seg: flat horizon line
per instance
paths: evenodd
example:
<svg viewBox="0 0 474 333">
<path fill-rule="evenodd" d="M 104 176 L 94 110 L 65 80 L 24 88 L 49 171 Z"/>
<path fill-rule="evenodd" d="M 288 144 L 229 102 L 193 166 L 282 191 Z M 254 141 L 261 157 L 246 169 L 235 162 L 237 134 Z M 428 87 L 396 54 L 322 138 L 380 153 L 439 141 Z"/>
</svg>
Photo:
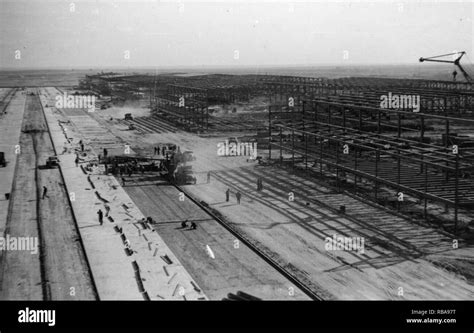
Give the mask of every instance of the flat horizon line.
<svg viewBox="0 0 474 333">
<path fill-rule="evenodd" d="M 269 65 L 187 65 L 159 66 L 76 66 L 72 67 L 64 66 L 54 66 L 16 67 L 0 67 L 0 71 L 11 71 L 34 70 L 98 70 L 96 69 L 108 70 L 112 69 L 129 70 L 138 69 L 143 70 L 147 69 L 160 70 L 160 69 L 167 70 L 174 70 L 193 69 L 191 70 L 220 69 L 257 69 L 261 68 L 264 69 L 271 68 L 269 69 L 279 68 L 283 69 L 288 68 L 300 68 L 323 67 L 344 67 L 348 68 L 353 67 L 368 67 L 413 66 L 419 66 L 419 64 L 405 63 L 394 63 L 372 64 L 361 63 L 359 64 L 307 64 Z M 447 66 L 440 64 L 424 64 L 423 67 L 442 67 Z M 473 67 L 474 65 L 465 64 L 465 67 Z"/>
</svg>

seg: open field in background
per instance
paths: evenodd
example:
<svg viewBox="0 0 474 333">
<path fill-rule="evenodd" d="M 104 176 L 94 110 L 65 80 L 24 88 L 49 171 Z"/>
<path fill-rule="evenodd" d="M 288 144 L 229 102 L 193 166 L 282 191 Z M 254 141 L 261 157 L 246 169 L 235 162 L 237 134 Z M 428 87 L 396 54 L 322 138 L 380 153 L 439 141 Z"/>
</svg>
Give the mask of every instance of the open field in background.
<svg viewBox="0 0 474 333">
<path fill-rule="evenodd" d="M 87 75 L 95 74 L 101 70 L 105 72 L 115 72 L 127 74 L 179 73 L 204 74 L 216 73 L 229 74 L 258 74 L 281 75 L 334 78 L 354 76 L 365 76 L 411 78 L 439 80 L 451 80 L 451 66 L 422 65 L 378 65 L 372 66 L 368 65 L 360 66 L 355 65 L 339 66 L 294 66 L 284 67 L 280 66 L 246 67 L 227 68 L 223 67 L 169 68 L 143 69 L 111 68 L 89 69 L 66 69 L 10 70 L 0 69 L 0 87 L 7 87 L 24 86 L 26 82 L 28 86 L 73 86 L 78 85 L 80 79 Z M 474 72 L 474 65 L 465 65 L 467 71 Z"/>
</svg>

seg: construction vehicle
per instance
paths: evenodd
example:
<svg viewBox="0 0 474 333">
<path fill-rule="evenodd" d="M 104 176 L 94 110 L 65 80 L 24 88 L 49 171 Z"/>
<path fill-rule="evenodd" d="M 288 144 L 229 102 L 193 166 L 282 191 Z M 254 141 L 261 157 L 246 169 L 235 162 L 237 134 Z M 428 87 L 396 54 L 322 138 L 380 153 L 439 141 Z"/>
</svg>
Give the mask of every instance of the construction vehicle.
<svg viewBox="0 0 474 333">
<path fill-rule="evenodd" d="M 183 185 L 194 184 L 197 182 L 196 177 L 193 176 L 192 171 L 192 166 L 178 166 L 178 167 L 175 173 L 174 178 L 175 182 L 179 185 Z"/>
<path fill-rule="evenodd" d="M 0 152 L 0 166 L 5 167 L 6 167 L 6 162 L 4 152 Z"/>
<path fill-rule="evenodd" d="M 473 82 L 472 78 L 469 75 L 460 64 L 460 60 L 466 52 L 464 51 L 460 51 L 462 52 L 455 52 L 447 54 L 425 58 L 422 57 L 418 60 L 421 62 L 427 61 L 432 62 L 451 63 L 457 66 L 462 73 L 464 77 L 467 82 Z M 454 56 L 455 55 L 460 55 L 453 60 L 439 59 L 437 58 L 440 58 L 450 56 Z M 456 81 L 457 72 L 455 69 L 452 74 L 453 76 L 453 81 Z"/>
<path fill-rule="evenodd" d="M 133 120 L 132 114 L 130 113 L 126 113 L 124 116 L 124 120 Z"/>
<path fill-rule="evenodd" d="M 59 166 L 59 160 L 57 156 L 51 156 L 50 158 L 49 156 L 46 162 L 46 167 L 49 168 L 54 168 Z"/>
</svg>

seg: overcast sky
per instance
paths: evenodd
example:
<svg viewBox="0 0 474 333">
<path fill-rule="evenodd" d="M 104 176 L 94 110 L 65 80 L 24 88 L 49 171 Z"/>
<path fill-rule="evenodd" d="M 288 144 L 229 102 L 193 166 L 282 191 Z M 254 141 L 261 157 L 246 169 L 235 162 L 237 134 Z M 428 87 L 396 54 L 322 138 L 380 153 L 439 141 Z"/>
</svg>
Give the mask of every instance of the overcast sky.
<svg viewBox="0 0 474 333">
<path fill-rule="evenodd" d="M 441 2 L 423 1 L 370 3 L 355 1 L 328 2 L 305 1 L 255 1 L 251 2 L 225 1 L 110 1 L 106 0 L 56 1 L 49 0 L 13 1 L 0 0 L 0 66 L 13 68 L 32 67 L 126 67 L 195 66 L 234 66 L 356 64 L 415 64 L 420 56 L 430 56 L 464 50 L 469 53 L 465 63 L 474 62 L 474 7 L 472 1 L 456 2 Z"/>
</svg>

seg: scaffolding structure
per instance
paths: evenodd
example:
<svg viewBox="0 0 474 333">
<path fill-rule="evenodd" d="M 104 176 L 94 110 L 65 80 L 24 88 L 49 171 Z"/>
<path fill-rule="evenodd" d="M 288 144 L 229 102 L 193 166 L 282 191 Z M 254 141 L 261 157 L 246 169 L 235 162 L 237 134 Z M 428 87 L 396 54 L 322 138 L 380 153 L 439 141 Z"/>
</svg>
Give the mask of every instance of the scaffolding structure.
<svg viewBox="0 0 474 333">
<path fill-rule="evenodd" d="M 350 99 L 343 95 L 317 96 L 322 91 L 312 90 L 316 86 L 321 87 L 321 81 L 304 78 L 300 81 L 313 88 L 308 89 L 296 88 L 292 85 L 290 91 L 284 89 L 274 81 L 267 87 L 271 92 L 268 123 L 269 159 L 296 168 L 317 173 L 334 182 L 335 187 L 360 193 L 361 189 L 375 201 L 400 210 L 408 198 L 417 200 L 423 207 L 423 217 L 428 220 L 428 208 L 431 203 L 440 204 L 453 209 L 453 230 L 457 232 L 459 208 L 474 208 L 474 138 L 459 135 L 452 129 L 467 128 L 474 129 L 474 119 L 448 116 L 449 112 L 444 109 L 442 115 L 428 108 L 421 111 L 382 108 L 374 105 L 362 95 L 353 94 Z M 300 84 L 298 79 L 283 80 L 285 85 L 291 82 Z"/>
<path fill-rule="evenodd" d="M 229 105 L 236 102 L 248 102 L 252 96 L 256 93 L 257 86 L 254 80 L 247 84 L 237 84 L 233 85 L 229 83 L 225 84 L 211 83 L 207 80 L 203 81 L 194 81 L 190 81 L 182 84 L 168 84 L 165 90 L 159 93 L 155 98 L 155 103 L 153 108 L 158 112 L 159 116 L 164 118 L 170 122 L 189 131 L 199 132 L 206 131 L 218 131 L 222 132 L 231 131 L 248 131 L 255 130 L 264 126 L 263 121 L 256 121 L 247 123 L 237 116 L 233 115 L 219 117 L 211 114 L 211 107 L 215 105 Z M 242 80 L 237 75 L 233 80 Z"/>
<path fill-rule="evenodd" d="M 196 88 L 176 85 L 167 85 L 167 91 L 155 97 L 155 110 L 162 115 L 165 119 L 178 126 L 190 131 L 200 131 L 209 128 L 209 113 L 207 99 L 207 93 L 205 89 Z"/>
<path fill-rule="evenodd" d="M 316 98 L 324 98 L 329 101 L 343 101 L 347 103 L 376 107 L 380 106 L 382 96 L 389 95 L 417 96 L 420 100 L 420 112 L 432 113 L 455 117 L 474 118 L 474 84 L 465 82 L 434 81 L 422 80 L 405 80 L 385 78 L 346 78 L 336 79 L 277 76 L 261 77 L 261 83 L 268 96 L 282 95 L 295 97 Z"/>
</svg>

